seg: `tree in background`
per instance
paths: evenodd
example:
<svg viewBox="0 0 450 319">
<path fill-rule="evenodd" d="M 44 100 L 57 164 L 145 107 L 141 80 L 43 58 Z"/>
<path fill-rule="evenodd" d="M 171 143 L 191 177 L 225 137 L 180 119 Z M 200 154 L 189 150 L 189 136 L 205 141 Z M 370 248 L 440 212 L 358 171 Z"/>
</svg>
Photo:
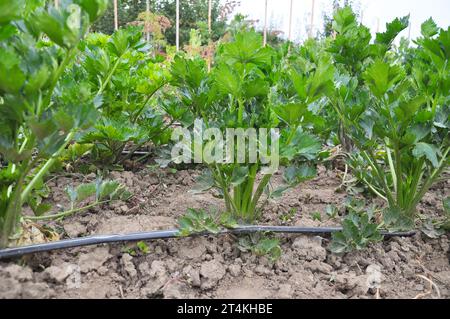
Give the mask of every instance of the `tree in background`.
<svg viewBox="0 0 450 319">
<path fill-rule="evenodd" d="M 146 11 L 146 0 L 119 0 L 118 11 L 119 27 L 125 26 L 132 22 L 137 20 L 140 13 Z M 113 1 L 109 1 L 109 5 L 107 10 L 103 17 L 96 22 L 92 27 L 91 30 L 95 32 L 101 32 L 107 34 L 112 34 L 114 31 L 114 16 Z M 155 0 L 150 0 L 153 2 Z"/>
<path fill-rule="evenodd" d="M 180 2 L 180 47 L 189 44 L 191 28 L 199 30 L 203 44 L 207 43 L 209 38 L 208 25 L 208 0 L 184 0 Z M 226 30 L 228 16 L 240 2 L 234 1 L 227 1 L 223 6 L 220 0 L 212 0 L 212 40 L 216 41 L 224 35 Z M 155 2 L 155 11 L 159 14 L 166 16 L 172 21 L 172 27 L 167 29 L 165 35 L 169 44 L 175 45 L 175 0 L 159 0 Z"/>
<path fill-rule="evenodd" d="M 199 30 L 204 45 L 209 41 L 208 20 L 208 0 L 184 0 L 180 2 L 180 43 L 181 47 L 189 43 L 191 29 L 195 29 Z M 216 41 L 222 37 L 225 33 L 229 14 L 233 12 L 235 7 L 239 5 L 240 1 L 228 0 L 223 5 L 221 0 L 212 0 L 212 40 Z M 167 17 L 170 22 L 170 26 L 164 31 L 164 35 L 169 45 L 175 45 L 175 39 L 176 7 L 175 0 L 150 0 L 150 10 L 157 15 Z M 146 0 L 119 0 L 119 27 L 122 27 L 138 20 L 141 13 L 146 11 Z M 114 15 L 112 1 L 110 1 L 109 7 L 105 15 L 92 27 L 92 31 L 101 32 L 111 35 L 114 31 Z"/>
<path fill-rule="evenodd" d="M 145 11 L 140 13 L 137 18 L 137 20 L 130 23 L 132 25 L 141 27 L 144 33 L 149 35 L 149 41 L 150 39 L 154 51 L 152 52 L 156 53 L 166 46 L 167 42 L 164 36 L 164 32 L 171 26 L 171 22 L 167 17 L 160 15 L 154 13 L 150 11 L 149 12 Z"/>
</svg>

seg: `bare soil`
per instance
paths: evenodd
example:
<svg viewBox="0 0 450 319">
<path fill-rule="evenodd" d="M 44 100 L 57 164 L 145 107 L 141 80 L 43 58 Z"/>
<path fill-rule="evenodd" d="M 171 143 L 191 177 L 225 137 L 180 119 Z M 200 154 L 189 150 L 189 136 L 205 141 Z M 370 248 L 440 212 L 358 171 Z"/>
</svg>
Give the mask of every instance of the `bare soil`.
<svg viewBox="0 0 450 319">
<path fill-rule="evenodd" d="M 280 236 L 283 254 L 274 264 L 266 258 L 238 250 L 235 236 L 201 237 L 148 242 L 149 252 L 131 255 L 130 251 L 137 244 L 87 247 L 38 254 L 7 263 L 0 263 L 0 298 L 339 298 L 450 298 L 449 238 L 445 235 L 431 240 L 420 232 L 411 238 L 393 238 L 371 246 L 366 250 L 338 256 L 326 250 L 331 238 L 307 236 Z M 223 209 L 222 201 L 213 191 L 203 194 L 193 194 L 189 192 L 200 170 L 186 170 L 172 173 L 168 170 L 150 170 L 145 168 L 134 172 L 128 171 L 111 173 L 111 178 L 123 182 L 135 196 L 128 202 L 116 202 L 65 219 L 61 222 L 52 222 L 47 225 L 60 233 L 63 239 L 97 234 L 125 233 L 175 228 L 179 217 L 185 213 L 187 208 Z M 320 169 L 319 176 L 286 193 L 282 198 L 269 202 L 259 224 L 275 225 L 326 226 L 338 225 L 339 221 L 329 219 L 324 212 L 328 204 L 342 205 L 347 195 L 340 187 L 342 171 Z M 419 208 L 422 214 L 442 215 L 442 199 L 449 194 L 449 180 L 440 183 L 426 195 Z M 65 186 L 95 180 L 95 175 L 57 177 L 49 183 L 51 190 L 50 202 L 66 205 L 64 191 Z M 281 217 L 293 208 L 298 212 L 289 222 L 283 222 Z M 322 213 L 321 222 L 311 216 L 316 212 Z M 281 176 L 275 176 L 274 184 L 280 183 Z"/>
</svg>

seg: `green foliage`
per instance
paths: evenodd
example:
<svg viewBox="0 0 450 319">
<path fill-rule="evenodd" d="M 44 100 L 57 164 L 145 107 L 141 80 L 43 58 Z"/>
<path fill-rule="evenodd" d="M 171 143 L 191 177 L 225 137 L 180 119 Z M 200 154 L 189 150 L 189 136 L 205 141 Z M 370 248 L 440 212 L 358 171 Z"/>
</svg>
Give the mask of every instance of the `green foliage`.
<svg viewBox="0 0 450 319">
<path fill-rule="evenodd" d="M 251 252 L 258 256 L 267 256 L 272 262 L 276 262 L 281 256 L 282 252 L 278 238 L 273 238 L 266 234 L 256 233 L 254 234 L 246 235 L 239 238 L 238 247 L 242 252 Z"/>
<path fill-rule="evenodd" d="M 298 212 L 296 208 L 292 208 L 287 212 L 285 213 L 280 216 L 280 221 L 284 224 L 285 224 L 291 221 L 295 216 Z"/>
<path fill-rule="evenodd" d="M 149 247 L 145 242 L 141 241 L 136 244 L 136 245 L 139 251 L 143 254 L 144 254 L 144 255 L 149 253 L 150 251 Z"/>
<path fill-rule="evenodd" d="M 187 1 L 180 1 L 180 46 L 188 45 L 190 29 L 200 29 L 202 33 L 202 38 L 206 40 L 210 36 L 206 36 L 208 32 L 207 26 L 208 16 L 208 1 L 198 1 L 191 0 Z M 152 11 L 165 16 L 171 21 L 171 27 L 165 31 L 165 37 L 170 45 L 175 45 L 175 32 L 176 8 L 175 1 L 171 0 L 159 0 L 154 2 Z M 219 40 L 225 33 L 226 21 L 226 16 L 223 16 L 224 9 L 222 1 L 218 0 L 212 0 L 212 40 L 215 41 Z"/>
<path fill-rule="evenodd" d="M 421 25 L 421 32 L 424 38 L 430 38 L 438 34 L 439 33 L 439 29 L 438 27 L 432 18 L 430 18 Z"/>
<path fill-rule="evenodd" d="M 235 34 L 232 42 L 222 44 L 217 50 L 216 63 L 209 74 L 202 59 L 190 59 L 179 56 L 175 57 L 172 67 L 172 83 L 177 89 L 176 102 L 195 117 L 202 119 L 206 128 L 212 127 L 217 128 L 225 135 L 226 128 L 258 129 L 280 126 L 280 137 L 274 136 L 267 145 L 279 143 L 280 162 L 284 165 L 288 166 L 284 190 L 314 176 L 315 172 L 314 167 L 305 165 L 317 157 L 322 145 L 307 129 L 320 117 L 308 108 L 320 99 L 332 86 L 333 69 L 324 58 L 317 64 L 306 69 L 301 58 L 282 68 L 283 56 L 277 56 L 274 48 L 262 46 L 262 37 L 252 30 Z M 225 201 L 227 211 L 232 213 L 235 218 L 247 222 L 251 222 L 258 218 L 261 207 L 258 203 L 265 192 L 272 198 L 268 185 L 273 173 L 264 165 L 260 153 L 255 163 L 249 161 L 250 154 L 246 154 L 245 163 L 240 163 L 236 160 L 229 164 L 218 162 L 209 164 L 209 176 L 202 177 L 196 191 L 208 190 L 212 187 L 218 188 Z M 258 181 L 257 175 L 262 173 L 262 179 Z M 274 194 L 280 194 L 282 190 L 276 189 Z M 204 144 L 203 149 L 209 146 Z"/>
<path fill-rule="evenodd" d="M 70 145 L 69 145 L 65 151 L 61 154 L 60 160 L 62 163 L 66 162 L 70 162 L 74 163 L 78 160 L 87 155 L 92 151 L 93 145 L 91 144 L 84 144 L 74 143 Z"/>
<path fill-rule="evenodd" d="M 123 252 L 128 254 L 134 257 L 141 255 L 145 255 L 149 254 L 150 250 L 149 246 L 145 242 L 141 241 L 135 244 L 131 245 L 128 245 L 124 247 Z"/>
<path fill-rule="evenodd" d="M 386 32 L 377 34 L 375 42 L 389 46 L 391 46 L 394 40 L 398 35 L 401 32 L 407 28 L 409 24 L 409 16 L 406 16 L 402 18 L 397 18 L 395 19 L 391 22 L 386 24 Z"/>
<path fill-rule="evenodd" d="M 17 229 L 23 203 L 29 199 L 32 191 L 50 169 L 77 132 L 86 128 L 95 120 L 96 112 L 92 96 L 86 88 L 90 85 L 81 79 L 78 83 L 74 78 L 64 76 L 65 71 L 77 58 L 77 47 L 90 25 L 104 10 L 105 0 L 81 1 L 65 1 L 59 10 L 52 7 L 44 8 L 44 1 L 13 1 L 5 0 L 1 2 L 0 25 L 0 156 L 6 163 L 0 167 L 1 175 L 15 176 L 7 183 L 3 183 L 0 192 L 0 247 L 6 246 L 9 238 Z M 48 209 L 32 199 L 28 202 L 39 215 Z M 72 91 L 76 85 L 78 90 Z"/>
<path fill-rule="evenodd" d="M 396 36 L 408 26 L 408 17 L 397 19 L 387 25 L 386 33 L 378 34 L 374 43 L 370 44 L 370 33 L 365 37 L 361 34 L 365 32 L 363 26 L 357 26 L 355 17 L 348 7 L 336 12 L 334 29 L 337 33 L 336 38 L 326 45 L 336 64 L 335 89 L 333 94 L 329 94 L 329 121 L 338 132 L 338 136 L 346 151 L 354 152 L 349 162 L 357 178 L 366 184 L 371 191 L 386 201 L 389 207 L 385 214 L 392 227 L 396 229 L 413 227 L 417 204 L 441 173 L 449 166 L 449 109 L 448 104 L 449 92 L 448 81 L 450 73 L 448 69 L 448 30 L 438 30 L 432 19 L 425 22 L 422 27 L 424 37 L 417 40 L 418 48 L 405 50 L 407 57 L 398 60 L 392 53 L 392 43 Z M 336 122 L 333 117 L 334 111 L 340 121 Z"/>
<path fill-rule="evenodd" d="M 315 212 L 311 214 L 311 217 L 313 221 L 317 221 L 321 222 L 322 220 L 322 216 L 320 212 Z"/>
<path fill-rule="evenodd" d="M 99 179 L 95 182 L 86 184 L 81 184 L 74 188 L 71 186 L 66 187 L 66 192 L 70 200 L 71 204 L 71 209 L 74 209 L 76 205 L 82 202 L 91 197 L 94 197 L 95 202 L 100 202 L 116 200 L 127 200 L 131 196 L 124 186 L 119 183 L 115 181 L 103 181 Z"/>
<path fill-rule="evenodd" d="M 336 219 L 339 215 L 339 210 L 337 206 L 333 204 L 331 205 L 327 205 L 326 208 L 326 215 L 331 219 Z"/>
<path fill-rule="evenodd" d="M 81 184 L 75 187 L 74 188 L 71 184 L 64 189 L 70 202 L 70 207 L 68 207 L 64 210 L 54 214 L 44 214 L 51 210 L 51 206 L 44 206 L 49 208 L 33 216 L 24 217 L 27 219 L 36 221 L 43 220 L 60 219 L 89 209 L 99 205 L 106 204 L 110 202 L 119 200 L 126 201 L 133 195 L 122 185 L 116 181 L 103 181 L 100 177 L 94 182 L 85 184 Z M 48 205 L 47 203 L 39 205 L 41 206 Z"/>
<path fill-rule="evenodd" d="M 99 106 L 100 118 L 96 125 L 85 135 L 81 138 L 80 143 L 93 145 L 92 158 L 97 164 L 107 165 L 120 164 L 132 157 L 135 151 L 147 143 L 158 145 L 167 143 L 170 133 L 170 123 L 164 123 L 164 110 L 156 108 L 158 91 L 168 82 L 169 75 L 165 64 L 153 60 L 148 52 L 149 48 L 141 41 L 142 35 L 137 28 L 119 29 L 111 36 L 100 34 L 91 34 L 83 44 L 84 50 L 84 59 L 76 67 L 81 70 L 81 76 L 89 78 L 92 89 L 96 94 Z M 123 154 L 126 144 L 133 144 L 131 150 L 125 155 Z"/>
<path fill-rule="evenodd" d="M 180 1 L 180 43 L 182 47 L 189 43 L 189 34 L 191 29 L 199 29 L 202 33 L 202 38 L 207 39 L 208 1 L 191 1 Z M 159 15 L 167 17 L 170 21 L 171 25 L 164 33 L 164 35 L 170 45 L 175 45 L 175 31 L 176 9 L 175 0 L 158 0 L 154 1 L 150 1 L 150 11 Z M 118 10 L 119 26 L 123 27 L 138 20 L 140 14 L 147 10 L 145 1 L 135 0 L 120 0 Z M 212 38 L 215 42 L 225 34 L 226 22 L 224 15 L 224 7 L 220 0 L 212 0 Z M 93 31 L 100 32 L 107 34 L 114 34 L 114 21 L 112 1 L 109 1 L 110 5 L 105 15 L 98 21 L 94 24 Z"/>
<path fill-rule="evenodd" d="M 201 209 L 192 209 L 190 208 L 185 215 L 178 219 L 179 229 L 179 236 L 185 237 L 193 234 L 197 234 L 207 232 L 214 234 L 219 233 L 222 227 L 229 228 L 233 228 L 237 227 L 237 223 L 230 214 L 226 213 L 221 214 L 216 216 Z"/>
<path fill-rule="evenodd" d="M 346 203 L 348 214 L 344 219 L 342 223 L 343 230 L 332 234 L 332 241 L 329 248 L 332 252 L 339 254 L 356 250 L 360 250 L 366 248 L 370 243 L 374 243 L 382 240 L 382 236 L 379 230 L 379 226 L 373 220 L 375 211 L 374 207 L 370 208 L 366 208 L 364 202 L 360 201 L 351 200 Z"/>
</svg>

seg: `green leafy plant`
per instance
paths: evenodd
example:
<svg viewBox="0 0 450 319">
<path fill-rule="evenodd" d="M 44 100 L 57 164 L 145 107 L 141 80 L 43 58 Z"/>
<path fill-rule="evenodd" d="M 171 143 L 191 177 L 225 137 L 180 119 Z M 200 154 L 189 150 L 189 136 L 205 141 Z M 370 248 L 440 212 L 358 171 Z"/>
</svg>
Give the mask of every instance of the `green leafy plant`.
<svg viewBox="0 0 450 319">
<path fill-rule="evenodd" d="M 127 245 L 121 250 L 125 253 L 127 253 L 130 255 L 134 257 L 140 255 L 147 255 L 150 251 L 148 244 L 142 241 L 141 241 L 134 244 Z"/>
<path fill-rule="evenodd" d="M 296 208 L 292 208 L 288 210 L 289 211 L 285 213 L 280 216 L 280 221 L 284 224 L 288 223 L 288 222 L 292 221 L 292 219 L 296 216 L 298 212 Z"/>
<path fill-rule="evenodd" d="M 311 163 L 321 149 L 321 143 L 306 130 L 317 116 L 307 108 L 323 96 L 325 91 L 332 86 L 332 68 L 325 59 L 307 68 L 302 68 L 302 61 L 293 61 L 292 66 L 285 62 L 282 55 L 277 56 L 272 48 L 262 46 L 261 36 L 253 31 L 236 34 L 233 42 L 223 44 L 218 50 L 215 65 L 208 74 L 204 61 L 199 59 L 188 59 L 177 55 L 172 66 L 172 83 L 178 90 L 177 102 L 190 112 L 193 118 L 202 119 L 205 128 L 218 128 L 224 137 L 227 128 L 239 129 L 280 128 L 280 135 L 271 137 L 268 145 L 279 145 L 279 154 L 270 154 L 280 160 L 281 165 L 288 166 L 285 172 L 286 185 L 272 192 L 269 188 L 269 183 L 274 172 L 270 171 L 261 158 L 266 155 L 259 153 L 255 161 L 250 161 L 251 153 L 246 153 L 244 161 L 238 160 L 236 155 L 229 164 L 218 161 L 207 163 L 209 170 L 205 176 L 201 178 L 201 186 L 196 190 L 206 190 L 213 187 L 218 188 L 225 201 L 226 208 L 235 218 L 248 223 L 257 219 L 265 202 L 259 203 L 265 192 L 268 198 L 279 195 L 285 190 L 313 177 L 316 172 Z M 201 146 L 203 151 L 208 150 L 212 141 L 207 141 Z M 281 63 L 287 67 L 281 68 Z"/>
<path fill-rule="evenodd" d="M 136 244 L 136 245 L 139 251 L 143 254 L 144 254 L 144 255 L 149 253 L 150 252 L 150 248 L 149 247 L 145 242 L 141 241 Z"/>
<path fill-rule="evenodd" d="M 125 201 L 130 199 L 132 195 L 123 185 L 115 181 L 103 181 L 97 178 L 96 182 L 85 184 L 81 184 L 74 188 L 73 186 L 68 186 L 65 190 L 70 202 L 70 207 L 69 207 L 61 212 L 53 214 L 43 214 L 48 211 L 44 211 L 38 215 L 35 211 L 35 216 L 26 216 L 25 219 L 37 221 L 38 220 L 43 220 L 60 219 L 77 213 L 82 212 L 97 206 L 110 203 L 110 202 L 120 200 Z"/>
<path fill-rule="evenodd" d="M 337 73 L 334 93 L 329 95 L 330 106 L 338 116 L 342 132 L 345 136 L 341 143 L 350 142 L 351 146 L 346 149 L 354 151 L 348 162 L 353 169 L 353 174 L 375 194 L 386 201 L 388 205 L 384 218 L 386 226 L 393 230 L 407 230 L 413 228 L 416 215 L 416 207 L 424 195 L 447 167 L 449 163 L 449 83 L 448 61 L 449 57 L 449 30 L 439 29 L 433 21 L 429 20 L 422 25 L 423 36 L 417 40 L 417 48 L 408 50 L 408 55 L 402 58 L 391 51 L 393 40 L 408 24 L 408 17 L 397 19 L 388 24 L 386 32 L 377 34 L 375 42 L 369 45 L 370 35 L 363 26 L 356 27 L 355 16 L 348 7 L 336 12 L 335 22 L 336 38 L 331 42 L 329 51 L 335 61 Z M 347 50 L 351 43 L 361 43 L 361 50 Z"/>
<path fill-rule="evenodd" d="M 329 219 L 336 219 L 339 215 L 339 210 L 337 206 L 333 204 L 331 205 L 327 205 L 326 208 L 326 215 L 327 215 Z"/>
<path fill-rule="evenodd" d="M 165 85 L 169 78 L 169 73 L 165 64 L 152 58 L 148 46 L 142 39 L 141 29 L 134 27 L 124 29 L 120 29 L 110 36 L 99 34 L 90 34 L 82 44 L 84 51 L 83 61 L 75 67 L 80 70 L 80 76 L 88 78 L 101 104 L 99 108 L 100 117 L 96 125 L 80 139 L 80 143 L 93 145 L 91 156 L 96 163 L 104 165 L 111 164 L 122 164 L 125 160 L 130 159 L 137 150 L 149 142 L 156 145 L 165 144 L 170 140 L 170 127 L 173 121 L 166 122 L 164 110 L 156 107 L 157 94 Z M 124 153 L 127 144 L 130 148 Z"/>
<path fill-rule="evenodd" d="M 381 241 L 383 237 L 380 232 L 382 224 L 378 225 L 374 220 L 376 209 L 374 206 L 366 208 L 364 201 L 357 201 L 353 199 L 349 199 L 345 204 L 348 215 L 343 219 L 342 226 L 343 230 L 332 234 L 332 241 L 329 247 L 331 251 L 338 254 L 366 248 L 369 244 Z"/>
<path fill-rule="evenodd" d="M 331 109 L 327 109 L 327 122 L 333 126 L 332 132 L 337 134 L 337 138 L 345 151 L 350 153 L 354 148 L 354 142 L 348 132 L 348 127 L 365 111 L 365 107 L 369 102 L 369 97 L 364 87 L 364 81 L 362 81 L 362 75 L 373 60 L 384 56 L 391 47 L 394 40 L 400 32 L 408 27 L 409 17 L 394 20 L 386 25 L 386 32 L 377 34 L 375 41 L 371 44 L 371 34 L 368 28 L 358 23 L 357 18 L 351 7 L 347 6 L 336 11 L 334 15 L 333 28 L 335 35 L 333 40 L 323 46 L 322 50 L 330 53 L 335 65 L 336 70 L 335 79 L 335 90 L 329 97 Z"/>
<path fill-rule="evenodd" d="M 400 215 L 399 220 L 404 221 L 400 228 L 411 228 L 416 214 L 416 206 L 425 194 L 448 166 L 450 157 L 449 128 L 449 108 L 445 101 L 449 99 L 449 89 L 443 90 L 436 86 L 433 93 L 429 94 L 421 88 L 422 84 L 417 78 L 409 77 L 401 66 L 378 60 L 365 72 L 365 77 L 373 103 L 354 126 L 355 130 L 352 135 L 360 150 L 359 154 L 352 158 L 351 164 L 358 171 L 357 176 L 367 184 L 375 193 L 388 202 L 390 215 Z M 437 64 L 433 64 L 430 58 L 431 64 L 442 78 L 434 79 L 438 81 L 448 81 L 448 72 L 444 72 Z M 448 61 L 449 52 L 440 54 L 440 62 Z M 435 39 L 437 45 L 441 40 Z M 394 223 L 392 227 L 399 228 Z M 392 217 L 388 222 L 394 221 Z M 421 68 L 418 72 L 425 71 Z"/>
<path fill-rule="evenodd" d="M 0 156 L 1 160 L 0 201 L 0 247 L 7 246 L 9 237 L 16 231 L 21 215 L 22 206 L 36 186 L 50 169 L 78 131 L 88 127 L 95 116 L 95 109 L 91 95 L 84 90 L 86 83 L 75 84 L 73 80 L 61 81 L 65 71 L 76 60 L 78 45 L 89 27 L 106 9 L 107 0 L 86 1 L 82 0 L 65 1 L 59 10 L 49 6 L 45 10 L 43 1 L 5 0 L 1 2 L 0 27 Z M 76 94 L 70 91 L 77 84 L 79 88 Z"/>
<path fill-rule="evenodd" d="M 258 256 L 267 256 L 272 262 L 276 262 L 281 256 L 282 252 L 278 238 L 274 238 L 267 234 L 256 233 L 240 237 L 237 245 L 239 249 L 243 252 L 251 252 Z"/>
<path fill-rule="evenodd" d="M 222 228 L 234 228 L 238 226 L 236 222 L 233 218 L 229 213 L 215 214 L 209 213 L 201 209 L 194 209 L 190 208 L 185 215 L 178 219 L 179 229 L 179 236 L 185 237 L 190 235 L 199 233 L 208 232 L 214 234 L 219 233 Z"/>
<path fill-rule="evenodd" d="M 322 220 L 322 214 L 319 212 L 315 212 L 311 214 L 311 218 L 315 221 L 317 221 L 321 222 Z"/>
</svg>

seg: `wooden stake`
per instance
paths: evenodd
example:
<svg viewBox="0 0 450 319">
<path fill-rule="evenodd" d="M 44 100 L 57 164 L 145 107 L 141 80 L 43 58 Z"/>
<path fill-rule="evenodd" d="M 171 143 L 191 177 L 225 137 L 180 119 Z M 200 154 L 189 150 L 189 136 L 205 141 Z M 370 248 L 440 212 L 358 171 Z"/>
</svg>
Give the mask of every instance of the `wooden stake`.
<svg viewBox="0 0 450 319">
<path fill-rule="evenodd" d="M 114 28 L 116 32 L 119 28 L 118 13 L 118 0 L 115 0 L 113 1 L 114 5 Z"/>
<path fill-rule="evenodd" d="M 312 0 L 312 8 L 311 17 L 309 37 L 312 38 L 313 36 L 314 19 L 315 11 L 315 0 Z"/>
<path fill-rule="evenodd" d="M 179 51 L 180 46 L 179 41 L 180 23 L 180 5 L 179 0 L 176 0 L 176 50 Z"/>
<path fill-rule="evenodd" d="M 411 30 L 412 26 L 411 21 L 409 21 L 408 34 L 408 40 L 410 43 L 411 39 Z"/>
<path fill-rule="evenodd" d="M 59 7 L 59 0 L 55 0 L 54 3 L 55 8 L 58 9 Z"/>
<path fill-rule="evenodd" d="M 211 66 L 212 62 L 211 59 L 212 41 L 212 0 L 209 0 L 208 5 L 208 27 L 209 37 L 207 53 L 207 62 L 208 72 L 212 71 L 211 70 Z"/>
<path fill-rule="evenodd" d="M 380 18 L 377 18 L 377 31 L 375 32 L 379 33 L 380 29 Z"/>
<path fill-rule="evenodd" d="M 293 0 L 291 0 L 290 3 L 289 21 L 289 25 L 288 38 L 289 41 L 292 41 L 292 25 L 293 9 Z"/>
<path fill-rule="evenodd" d="M 263 46 L 266 46 L 267 44 L 267 26 L 268 8 L 268 0 L 265 0 L 265 14 L 264 23 L 263 40 Z"/>
<path fill-rule="evenodd" d="M 150 0 L 146 0 L 146 7 L 147 19 L 149 18 L 150 14 Z M 150 33 L 148 30 L 146 33 L 146 41 L 149 42 L 150 42 Z"/>
<path fill-rule="evenodd" d="M 212 0 L 209 0 L 208 7 L 208 28 L 210 39 L 212 35 Z"/>
</svg>

